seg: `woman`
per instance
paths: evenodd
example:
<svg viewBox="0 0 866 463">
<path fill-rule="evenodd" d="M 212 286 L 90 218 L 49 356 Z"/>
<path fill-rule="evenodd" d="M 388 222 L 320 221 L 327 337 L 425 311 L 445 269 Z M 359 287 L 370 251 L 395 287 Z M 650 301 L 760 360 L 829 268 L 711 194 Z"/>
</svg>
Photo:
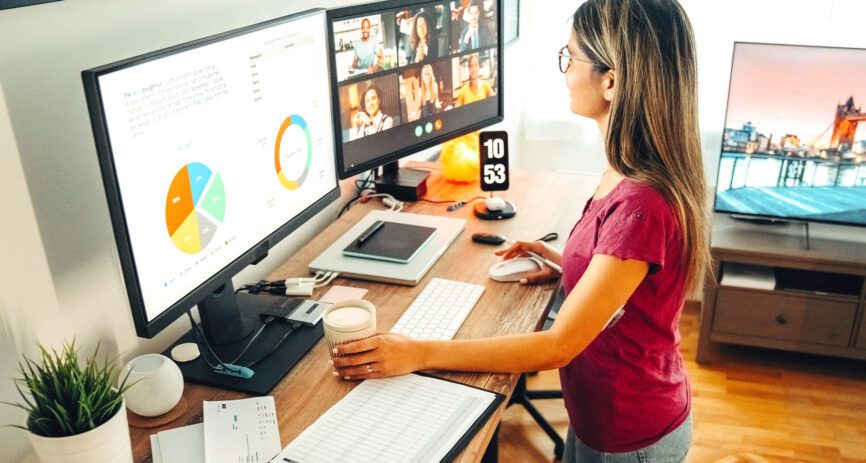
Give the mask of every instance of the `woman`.
<svg viewBox="0 0 866 463">
<path fill-rule="evenodd" d="M 382 108 L 383 104 L 380 97 L 381 93 L 376 86 L 370 85 L 363 93 L 362 101 L 363 103 L 363 110 L 358 111 L 353 117 L 353 128 L 350 139 L 353 140 L 392 128 L 394 124 L 392 117 L 385 115 Z"/>
<path fill-rule="evenodd" d="M 496 94 L 490 85 L 486 80 L 480 79 L 480 58 L 478 54 L 473 54 L 468 57 L 469 79 L 459 90 L 455 98 L 455 108 L 478 101 Z"/>
<path fill-rule="evenodd" d="M 426 12 L 422 11 L 414 16 L 410 43 L 412 52 L 411 63 L 420 63 L 427 62 L 438 57 L 438 40 L 436 36 L 435 24 Z"/>
<path fill-rule="evenodd" d="M 437 113 L 441 110 L 442 105 L 438 95 L 438 87 L 432 65 L 427 64 L 422 67 L 420 85 L 419 91 L 420 95 L 420 117 L 427 117 Z"/>
<path fill-rule="evenodd" d="M 569 90 L 572 112 L 595 120 L 604 136 L 608 167 L 561 253 L 540 242 L 519 242 L 497 253 L 507 259 L 533 251 L 563 266 L 563 285 L 568 294 L 552 327 L 547 331 L 474 340 L 444 341 L 417 341 L 389 332 L 339 347 L 338 354 L 348 356 L 333 359 L 336 374 L 352 380 L 390 376 L 426 369 L 502 372 L 520 372 L 559 368 L 563 394 L 571 426 L 568 433 L 565 461 L 684 461 L 691 440 L 690 391 L 679 349 L 678 321 L 686 293 L 696 287 L 709 260 L 705 190 L 696 109 L 696 59 L 691 25 L 677 0 L 588 0 L 575 11 L 571 38 L 560 54 L 560 66 Z M 556 273 L 548 267 L 526 278 L 527 283 L 554 278 Z M 610 322 L 622 306 L 625 313 L 615 322 Z"/>
</svg>

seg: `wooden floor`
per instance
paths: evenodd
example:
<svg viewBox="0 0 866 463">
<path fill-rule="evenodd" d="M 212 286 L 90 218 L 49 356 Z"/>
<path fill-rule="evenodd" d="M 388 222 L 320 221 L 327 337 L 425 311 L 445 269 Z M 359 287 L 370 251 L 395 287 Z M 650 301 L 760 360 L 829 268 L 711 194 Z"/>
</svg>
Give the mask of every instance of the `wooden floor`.
<svg viewBox="0 0 866 463">
<path fill-rule="evenodd" d="M 694 439 L 687 461 L 692 463 L 783 462 L 866 462 L 866 362 L 861 362 L 743 347 L 725 346 L 709 365 L 695 364 L 699 314 L 697 304 L 686 307 L 681 323 L 682 351 L 691 381 L 693 396 Z M 505 412 L 500 435 L 500 462 L 553 462 L 553 444 L 520 406 L 513 406 Z M 564 436 L 569 422 L 561 399 L 534 402 L 555 428 Z M 529 377 L 528 389 L 559 389 L 557 371 L 548 371 Z"/>
</svg>

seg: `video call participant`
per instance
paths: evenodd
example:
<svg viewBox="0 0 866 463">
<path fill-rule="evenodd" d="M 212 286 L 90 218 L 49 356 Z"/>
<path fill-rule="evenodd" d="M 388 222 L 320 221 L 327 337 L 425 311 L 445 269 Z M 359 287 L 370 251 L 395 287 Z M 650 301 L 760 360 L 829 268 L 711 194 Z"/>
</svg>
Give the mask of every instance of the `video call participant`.
<svg viewBox="0 0 866 463">
<path fill-rule="evenodd" d="M 409 58 L 409 63 L 423 63 L 438 57 L 438 41 L 435 23 L 427 12 L 421 11 L 413 19 L 411 38 L 410 37 L 411 55 Z"/>
<path fill-rule="evenodd" d="M 472 1 L 468 7 L 468 16 L 469 22 L 463 29 L 460 35 L 459 44 L 459 51 L 462 52 L 467 50 L 471 50 L 490 45 L 491 41 L 490 32 L 486 26 L 480 23 L 481 13 L 481 8 L 477 1 Z"/>
<path fill-rule="evenodd" d="M 349 73 L 371 73 L 376 72 L 380 69 L 383 58 L 383 52 L 381 46 L 370 36 L 371 28 L 371 21 L 367 18 L 363 18 L 361 24 L 361 36 L 360 40 L 353 40 L 352 44 L 354 52 L 354 56 L 353 61 L 349 67 Z"/>
<path fill-rule="evenodd" d="M 376 86 L 372 85 L 367 87 L 362 96 L 361 103 L 363 109 L 358 111 L 353 117 L 353 128 L 350 135 L 350 139 L 353 140 L 377 133 L 392 128 L 394 124 L 393 118 L 384 114 L 382 109 L 381 92 Z"/>
<path fill-rule="evenodd" d="M 439 88 L 433 68 L 431 64 L 426 64 L 422 67 L 419 92 L 421 104 L 420 109 L 421 113 L 421 117 L 425 117 L 433 115 L 441 111 L 442 104 L 439 98 Z"/>
<path fill-rule="evenodd" d="M 473 54 L 468 57 L 469 79 L 460 89 L 455 97 L 455 107 L 459 107 L 463 105 L 469 104 L 483 99 L 495 95 L 495 91 L 486 80 L 480 78 L 480 58 L 478 54 Z"/>
<path fill-rule="evenodd" d="M 507 259 L 534 252 L 561 265 L 566 299 L 549 330 L 480 339 L 421 341 L 389 332 L 337 347 L 333 361 L 336 376 L 355 381 L 400 375 L 415 371 L 434 370 L 517 373 L 558 368 L 569 425 L 563 462 L 683 462 L 692 439 L 691 397 L 689 381 L 680 350 L 679 320 L 687 293 L 698 287 L 710 261 L 708 216 L 700 134 L 697 119 L 696 54 L 693 30 L 682 6 L 675 0 L 586 0 L 575 11 L 568 46 L 559 52 L 560 66 L 569 94 L 571 112 L 595 120 L 603 137 L 608 167 L 561 251 L 541 242 L 519 242 L 497 253 Z M 560 275 L 547 267 L 525 278 L 526 283 L 554 280 Z M 622 306 L 625 312 L 614 325 L 609 322 Z"/>
</svg>

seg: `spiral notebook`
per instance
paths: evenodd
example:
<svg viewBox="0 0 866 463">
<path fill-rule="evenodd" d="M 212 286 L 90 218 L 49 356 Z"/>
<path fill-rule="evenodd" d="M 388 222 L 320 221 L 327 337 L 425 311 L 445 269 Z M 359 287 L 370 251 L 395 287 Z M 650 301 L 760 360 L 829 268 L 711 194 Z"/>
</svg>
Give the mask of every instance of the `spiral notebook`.
<svg viewBox="0 0 866 463">
<path fill-rule="evenodd" d="M 377 220 L 352 241 L 348 246 L 343 249 L 343 254 L 348 256 L 402 263 L 409 263 L 432 238 L 436 232 L 436 228 L 397 222 Z"/>
<path fill-rule="evenodd" d="M 411 374 L 393 378 L 366 380 L 357 386 L 289 444 L 270 463 L 323 463 L 436 462 L 452 461 L 504 400 L 504 395 L 426 375 Z"/>
</svg>

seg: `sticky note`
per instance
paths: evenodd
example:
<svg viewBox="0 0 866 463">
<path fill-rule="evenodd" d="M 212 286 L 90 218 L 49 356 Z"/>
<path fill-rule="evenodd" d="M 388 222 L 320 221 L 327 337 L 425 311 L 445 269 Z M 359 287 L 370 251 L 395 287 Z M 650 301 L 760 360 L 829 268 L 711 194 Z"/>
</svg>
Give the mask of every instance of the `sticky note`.
<svg viewBox="0 0 866 463">
<path fill-rule="evenodd" d="M 320 299 L 321 302 L 329 303 L 333 304 L 339 302 L 352 299 L 360 299 L 367 293 L 368 289 L 335 285 L 328 290 Z"/>
</svg>

